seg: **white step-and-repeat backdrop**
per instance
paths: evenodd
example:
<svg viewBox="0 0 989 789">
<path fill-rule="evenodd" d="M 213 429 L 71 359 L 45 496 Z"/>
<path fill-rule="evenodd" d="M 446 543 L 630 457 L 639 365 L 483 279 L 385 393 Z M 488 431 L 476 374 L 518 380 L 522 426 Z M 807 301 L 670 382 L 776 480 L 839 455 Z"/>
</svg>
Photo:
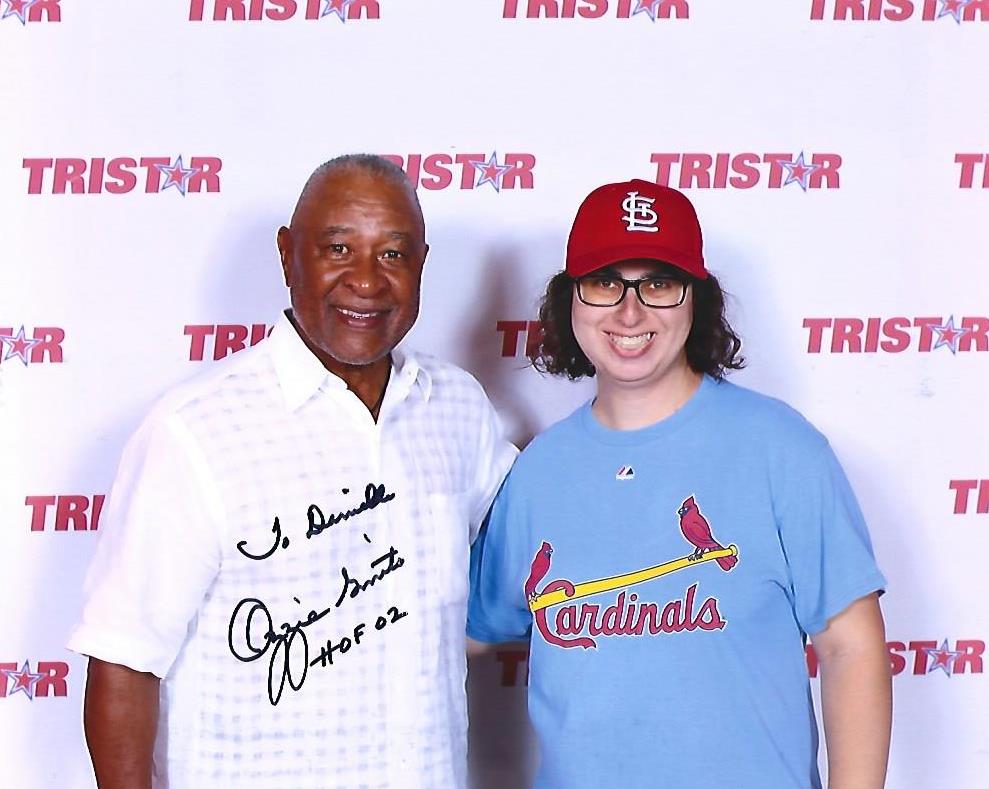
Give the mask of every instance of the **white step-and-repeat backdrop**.
<svg viewBox="0 0 989 789">
<path fill-rule="evenodd" d="M 589 386 L 544 379 L 525 365 L 524 348 L 536 331 L 534 299 L 561 262 L 568 225 L 583 195 L 600 183 L 642 176 L 682 188 L 697 205 L 705 230 L 709 264 L 733 296 L 731 317 L 744 338 L 749 367 L 733 379 L 792 403 L 829 435 L 861 499 L 890 588 L 884 602 L 897 709 L 889 781 L 892 789 L 975 789 L 989 785 L 987 639 L 989 632 L 989 465 L 986 405 L 989 353 L 989 84 L 989 0 L 297 0 L 0 0 L 0 612 L 0 785 L 14 789 L 80 789 L 94 785 L 80 724 L 86 661 L 63 648 L 123 441 L 163 389 L 262 339 L 286 301 L 273 239 L 311 169 L 333 155 L 360 151 L 396 155 L 419 187 L 432 247 L 413 344 L 466 366 L 482 380 L 519 443 L 587 398 Z M 471 671 L 475 773 L 481 786 L 526 787 L 534 759 L 524 711 L 525 651 L 503 647 Z"/>
</svg>

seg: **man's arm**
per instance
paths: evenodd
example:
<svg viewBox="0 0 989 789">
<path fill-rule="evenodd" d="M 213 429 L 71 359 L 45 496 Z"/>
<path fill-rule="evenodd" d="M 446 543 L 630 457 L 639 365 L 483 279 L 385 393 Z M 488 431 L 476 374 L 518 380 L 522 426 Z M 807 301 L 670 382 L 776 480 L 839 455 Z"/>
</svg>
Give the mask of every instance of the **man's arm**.
<svg viewBox="0 0 989 789">
<path fill-rule="evenodd" d="M 152 674 L 136 671 L 121 665 L 90 658 L 87 679 L 83 723 L 99 789 L 151 789 L 152 758 L 158 718 L 159 678 Z"/>
<path fill-rule="evenodd" d="M 829 789 L 882 789 L 885 782 L 890 738 L 892 706 L 891 674 L 883 620 L 876 594 L 871 594 L 856 601 L 828 622 L 827 627 L 812 638 L 820 666 L 823 715 L 828 757 Z"/>
</svg>

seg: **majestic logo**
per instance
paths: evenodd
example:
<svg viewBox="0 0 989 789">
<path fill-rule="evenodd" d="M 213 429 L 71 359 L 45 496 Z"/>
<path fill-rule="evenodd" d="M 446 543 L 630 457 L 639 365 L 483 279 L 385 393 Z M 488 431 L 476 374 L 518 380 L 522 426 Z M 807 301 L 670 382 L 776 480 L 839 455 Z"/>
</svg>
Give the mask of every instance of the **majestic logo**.
<svg viewBox="0 0 989 789">
<path fill-rule="evenodd" d="M 517 19 L 524 8 L 524 18 L 557 18 L 572 19 L 577 16 L 588 19 L 601 18 L 610 12 L 614 16 L 625 19 L 639 15 L 647 16 L 651 21 L 670 18 L 689 19 L 689 2 L 685 0 L 610 0 L 541 0 L 503 0 L 503 19 Z"/>
<path fill-rule="evenodd" d="M 616 480 L 629 480 L 634 479 L 635 475 L 634 467 L 623 465 L 618 470 L 616 473 Z"/>
<path fill-rule="evenodd" d="M 31 671 L 30 662 L 26 660 L 19 666 L 14 662 L 0 662 L 0 698 L 8 698 L 21 693 L 30 700 L 40 697 L 65 697 L 67 693 L 67 676 L 70 668 L 67 663 L 59 661 L 37 661 L 37 671 Z"/>
<path fill-rule="evenodd" d="M 222 161 L 219 157 L 195 156 L 189 158 L 189 167 L 185 166 L 183 156 L 179 155 L 174 160 L 170 157 L 154 156 L 136 158 L 128 157 L 82 159 L 78 158 L 24 158 L 22 167 L 28 170 L 28 194 L 99 194 L 105 192 L 112 194 L 124 194 L 136 190 L 148 193 L 158 193 L 171 188 L 183 196 L 188 192 L 219 192 Z M 50 170 L 52 174 L 50 180 L 45 177 Z M 144 177 L 139 179 L 142 170 Z"/>
<path fill-rule="evenodd" d="M 985 0 L 811 0 L 810 20 L 818 21 L 827 20 L 842 21 L 884 21 L 902 22 L 917 17 L 917 13 L 923 21 L 931 22 L 949 17 L 959 24 L 963 21 L 973 21 L 978 11 L 980 21 L 989 17 L 989 2 Z"/>
<path fill-rule="evenodd" d="M 769 189 L 780 189 L 794 184 L 805 192 L 809 189 L 840 189 L 839 171 L 843 159 L 838 153 L 815 153 L 808 156 L 802 151 L 795 155 L 791 153 L 689 153 L 661 152 L 651 154 L 650 161 L 657 166 L 655 182 L 664 186 L 676 186 L 681 189 L 750 189 L 764 182 Z"/>
<path fill-rule="evenodd" d="M 16 19 L 23 25 L 29 22 L 61 22 L 60 0 L 0 0 L 0 5 L 3 9 L 0 21 L 10 18 Z"/>
<path fill-rule="evenodd" d="M 977 171 L 977 166 L 981 166 L 981 189 L 989 189 L 989 154 L 979 153 L 957 153 L 954 158 L 955 163 L 960 166 L 959 189 L 970 189 L 975 188 L 975 178 Z"/>
<path fill-rule="evenodd" d="M 689 496 L 678 510 L 680 529 L 683 536 L 695 549 L 693 553 L 675 560 L 620 575 L 575 584 L 566 579 L 556 579 L 536 589 L 550 569 L 553 546 L 544 540 L 535 555 L 523 590 L 538 630 L 547 643 L 562 648 L 597 648 L 595 637 L 617 635 L 639 636 L 722 629 L 728 622 L 721 617 L 716 597 L 708 597 L 694 613 L 699 583 L 691 584 L 685 591 L 683 598 L 666 603 L 661 610 L 658 603 L 638 601 L 638 593 L 623 591 L 629 587 L 714 560 L 723 571 L 729 571 L 738 563 L 738 550 L 735 545 L 723 546 L 714 539 L 710 525 L 697 506 L 694 496 Z M 602 614 L 599 603 L 574 604 L 574 600 L 623 589 Z M 559 605 L 552 628 L 548 620 L 548 609 Z"/>
<path fill-rule="evenodd" d="M 501 320 L 496 322 L 496 331 L 502 334 L 501 356 L 505 358 L 523 356 L 530 356 L 538 347 L 543 335 L 542 322 L 534 320 L 525 321 Z M 520 338 L 524 338 L 520 349 Z"/>
<path fill-rule="evenodd" d="M 642 197 L 636 190 L 628 193 L 621 206 L 625 214 L 621 220 L 626 223 L 628 232 L 640 231 L 653 233 L 659 231 L 658 223 L 659 217 L 655 210 L 651 207 L 655 201 L 654 198 Z"/>
<path fill-rule="evenodd" d="M 0 364 L 12 360 L 20 361 L 24 366 L 45 362 L 58 363 L 63 362 L 62 343 L 66 337 L 64 329 L 57 327 L 36 327 L 29 338 L 22 324 L 15 334 L 13 327 L 0 327 Z"/>
<path fill-rule="evenodd" d="M 989 479 L 959 479 L 949 481 L 949 489 L 955 492 L 953 514 L 968 514 L 972 501 L 971 494 L 977 490 L 977 498 L 974 503 L 976 514 L 989 514 Z"/>
<path fill-rule="evenodd" d="M 943 348 L 953 355 L 959 352 L 989 351 L 989 317 L 964 317 L 957 323 L 952 315 L 946 320 L 939 316 L 926 317 L 856 318 L 804 318 L 803 327 L 809 331 L 807 353 L 856 353 L 900 353 L 914 346 L 918 352 L 931 352 Z M 824 342 L 829 333 L 830 343 Z"/>
<path fill-rule="evenodd" d="M 208 324 L 204 325 L 185 325 L 184 334 L 190 337 L 189 361 L 203 361 L 206 356 L 209 338 L 212 338 L 212 360 L 220 360 L 247 347 L 256 345 L 269 335 L 273 327 L 262 324 L 253 324 L 249 327 L 237 324 Z"/>
<path fill-rule="evenodd" d="M 233 21 L 285 21 L 297 16 L 300 10 L 304 8 L 304 19 L 309 20 L 318 20 L 331 16 L 342 22 L 361 18 L 380 19 L 379 2 L 372 0 L 190 0 L 189 21 L 204 21 L 207 17 L 207 9 L 213 9 L 209 19 L 216 22 Z"/>
<path fill-rule="evenodd" d="M 470 190 L 486 185 L 495 191 L 533 188 L 533 172 L 537 158 L 531 153 L 509 153 L 504 155 L 500 162 L 496 152 L 489 153 L 469 153 L 449 154 L 445 153 L 396 155 L 390 154 L 382 157 L 402 167 L 413 186 L 431 190 L 443 190 L 457 184 L 454 188 Z"/>
<path fill-rule="evenodd" d="M 31 508 L 31 516 L 30 531 L 35 532 L 42 532 L 46 530 L 46 526 L 51 522 L 53 532 L 80 531 L 98 531 L 100 517 L 105 499 L 105 494 L 97 494 L 90 497 L 83 495 L 30 495 L 25 497 L 25 505 Z M 54 519 L 50 522 L 48 512 L 54 508 Z"/>
</svg>

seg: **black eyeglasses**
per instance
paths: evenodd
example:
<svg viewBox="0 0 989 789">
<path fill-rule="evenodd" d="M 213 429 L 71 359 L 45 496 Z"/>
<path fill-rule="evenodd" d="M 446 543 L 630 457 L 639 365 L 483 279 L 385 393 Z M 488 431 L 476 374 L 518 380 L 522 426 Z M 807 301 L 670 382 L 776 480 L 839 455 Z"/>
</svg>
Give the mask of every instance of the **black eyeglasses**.
<svg viewBox="0 0 989 789">
<path fill-rule="evenodd" d="M 676 277 L 654 276 L 631 280 L 613 276 L 590 275 L 575 280 L 578 297 L 582 303 L 592 306 L 610 307 L 621 303 L 630 287 L 634 290 L 639 300 L 644 306 L 654 308 L 672 308 L 681 305 L 685 298 L 688 283 Z"/>
</svg>

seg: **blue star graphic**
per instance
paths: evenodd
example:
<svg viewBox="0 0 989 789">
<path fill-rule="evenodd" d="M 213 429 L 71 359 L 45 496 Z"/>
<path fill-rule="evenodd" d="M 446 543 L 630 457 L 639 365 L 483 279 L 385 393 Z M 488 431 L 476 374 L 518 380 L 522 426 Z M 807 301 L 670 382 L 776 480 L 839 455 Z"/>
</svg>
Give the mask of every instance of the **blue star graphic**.
<svg viewBox="0 0 989 789">
<path fill-rule="evenodd" d="M 20 359 L 25 366 L 29 365 L 28 351 L 40 342 L 40 340 L 26 337 L 23 324 L 17 334 L 12 336 L 0 335 L 0 350 L 2 350 L 3 343 L 6 342 L 10 347 L 3 359 L 5 362 L 15 356 Z"/>
<path fill-rule="evenodd" d="M 477 188 L 485 184 L 489 184 L 494 188 L 496 192 L 500 192 L 501 182 L 503 175 L 513 168 L 508 165 L 501 165 L 497 163 L 497 153 L 493 152 L 486 162 L 472 162 L 473 166 L 481 176 L 476 183 Z"/>
<path fill-rule="evenodd" d="M 12 669 L 0 669 L 0 673 L 5 675 L 6 680 L 14 679 L 14 688 L 7 693 L 7 698 L 11 697 L 18 692 L 23 692 L 32 701 L 34 697 L 35 686 L 45 675 L 41 673 L 34 673 L 30 671 L 29 664 L 26 660 L 20 670 Z"/>
<path fill-rule="evenodd" d="M 780 165 L 787 170 L 787 177 L 783 184 L 784 187 L 792 183 L 797 183 L 805 193 L 808 187 L 808 180 L 810 175 L 817 170 L 820 169 L 820 165 L 812 164 L 806 164 L 804 158 L 804 153 L 802 150 L 795 161 L 781 161 Z"/>
<path fill-rule="evenodd" d="M 162 187 L 160 191 L 164 191 L 173 185 L 184 197 L 186 193 L 188 178 L 200 171 L 195 168 L 185 168 L 183 164 L 183 160 L 180 154 L 176 160 L 175 164 L 164 165 L 160 164 L 155 165 L 159 172 L 166 177 L 165 183 Z"/>
<path fill-rule="evenodd" d="M 963 652 L 949 650 L 947 639 L 944 639 L 939 648 L 924 647 L 923 651 L 927 654 L 928 658 L 933 658 L 933 661 L 929 661 L 926 673 L 929 674 L 935 670 L 940 668 L 946 675 L 950 677 L 954 662 Z"/>
<path fill-rule="evenodd" d="M 13 16 L 18 18 L 22 25 L 26 25 L 26 13 L 36 0 L 2 0 L 8 5 L 0 20 Z"/>
<path fill-rule="evenodd" d="M 941 4 L 941 8 L 936 18 L 939 19 L 945 16 L 949 16 L 953 17 L 957 24 L 960 24 L 963 11 L 973 0 L 938 0 Z"/>
<path fill-rule="evenodd" d="M 947 322 L 939 326 L 931 326 L 932 331 L 938 335 L 938 341 L 933 345 L 933 350 L 942 347 L 948 347 L 953 355 L 957 353 L 959 340 L 965 336 L 970 330 L 963 327 L 956 328 L 954 324 L 954 319 L 952 314 Z"/>
<path fill-rule="evenodd" d="M 321 18 L 325 17 L 331 14 L 335 14 L 341 22 L 346 22 L 346 15 L 350 5 L 355 1 L 353 0 L 324 0 L 327 4 L 321 14 Z"/>
<path fill-rule="evenodd" d="M 637 4 L 635 9 L 632 14 L 633 17 L 638 14 L 643 12 L 649 15 L 652 22 L 656 22 L 657 8 L 660 0 L 637 0 Z"/>
</svg>

